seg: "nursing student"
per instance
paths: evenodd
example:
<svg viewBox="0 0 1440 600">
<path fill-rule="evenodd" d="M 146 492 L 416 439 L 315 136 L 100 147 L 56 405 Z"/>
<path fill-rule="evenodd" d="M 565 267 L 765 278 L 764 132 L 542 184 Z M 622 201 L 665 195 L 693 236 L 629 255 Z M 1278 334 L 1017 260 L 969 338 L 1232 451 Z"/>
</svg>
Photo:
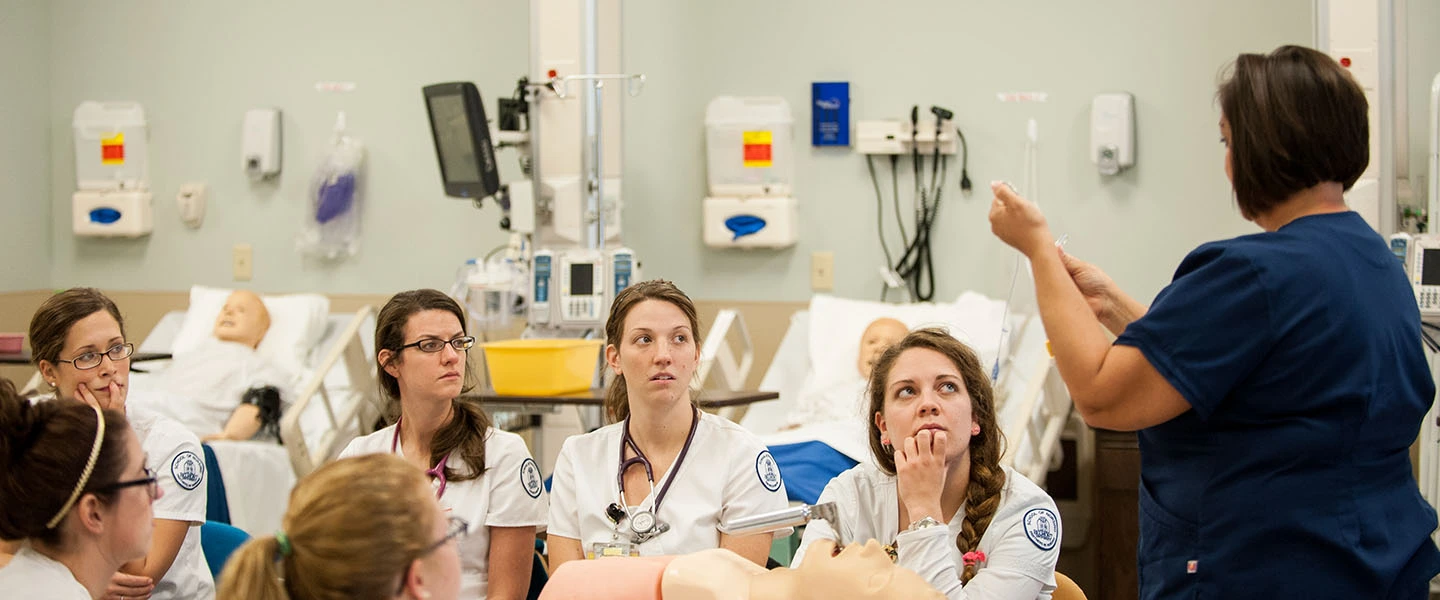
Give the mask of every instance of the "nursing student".
<svg viewBox="0 0 1440 600">
<path fill-rule="evenodd" d="M 558 457 L 552 483 L 548 539 L 551 571 L 568 561 L 603 556 L 683 554 L 713 548 L 726 548 L 759 565 L 765 565 L 773 539 L 790 531 L 737 536 L 722 531 L 721 523 L 787 508 L 784 485 L 776 462 L 757 437 L 726 419 L 698 410 L 689 387 L 699 359 L 698 320 L 693 302 L 671 282 L 656 280 L 634 284 L 616 295 L 606 325 L 606 359 L 614 377 L 607 391 L 605 406 L 610 425 L 566 440 Z"/>
<path fill-rule="evenodd" d="M 15 556 L 0 571 L 0 592 L 7 598 L 40 598 L 60 600 L 87 600 L 104 597 L 122 563 L 143 558 L 150 546 L 154 503 L 162 494 L 145 462 L 144 451 L 121 411 L 62 399 L 33 405 L 18 395 L 10 381 L 0 378 L 0 537 L 22 540 Z"/>
<path fill-rule="evenodd" d="M 29 329 L 34 361 L 48 387 L 53 389 L 55 396 L 124 412 L 145 453 L 147 468 L 154 474 L 163 493 L 154 503 L 154 531 L 148 551 L 141 558 L 125 563 L 113 579 L 105 597 L 112 600 L 150 597 L 156 600 L 207 600 L 214 597 L 214 583 L 200 544 L 200 526 L 206 519 L 207 496 L 205 465 L 199 439 L 177 422 L 139 406 L 128 405 L 130 358 L 135 346 L 126 341 L 123 317 L 113 301 L 94 288 L 75 288 L 50 296 L 33 315 Z"/>
<path fill-rule="evenodd" d="M 1048 600 L 1056 587 L 1055 568 L 1060 553 L 1061 525 L 1055 503 L 1041 488 L 1001 462 L 1005 442 L 997 420 L 993 387 L 975 352 L 941 329 L 922 329 L 911 332 L 879 356 L 868 384 L 870 446 L 876 462 L 860 464 L 834 478 L 821 494 L 819 502 L 835 502 L 840 515 L 836 522 L 814 521 L 807 525 L 795 562 L 800 562 L 811 548 L 832 549 L 835 540 L 863 543 L 873 539 L 884 545 L 899 566 L 912 570 L 952 600 Z"/>
<path fill-rule="evenodd" d="M 299 481 L 292 492 L 281 530 L 249 540 L 230 557 L 220 578 L 218 594 L 221 600 L 293 600 L 316 598 L 344 598 L 350 600 L 453 600 L 460 597 L 461 569 L 457 541 L 465 537 L 469 525 L 462 518 L 447 514 L 436 500 L 428 478 L 396 455 L 377 453 L 327 463 Z"/>
<path fill-rule="evenodd" d="M 353 441 L 341 452 L 341 458 L 376 453 L 395 453 L 429 476 L 434 494 L 448 514 L 465 520 L 471 529 L 460 543 L 462 571 L 461 598 L 523 599 L 529 588 L 536 532 L 545 526 L 547 504 L 540 471 L 520 436 L 494 428 L 487 414 L 476 404 L 458 399 L 472 379 L 465 356 L 476 340 L 466 332 L 463 308 L 451 298 L 437 290 L 421 289 L 395 294 L 377 315 L 376 345 L 379 383 L 395 424 Z"/>
</svg>

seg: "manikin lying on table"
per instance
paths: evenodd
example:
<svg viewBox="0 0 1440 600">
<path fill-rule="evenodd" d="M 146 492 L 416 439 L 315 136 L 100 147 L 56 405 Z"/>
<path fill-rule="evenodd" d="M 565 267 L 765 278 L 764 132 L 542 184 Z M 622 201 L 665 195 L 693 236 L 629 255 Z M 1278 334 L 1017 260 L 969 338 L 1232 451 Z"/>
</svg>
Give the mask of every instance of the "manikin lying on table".
<svg viewBox="0 0 1440 600">
<path fill-rule="evenodd" d="M 248 290 L 237 290 L 230 295 L 215 322 L 212 338 L 193 352 L 176 356 L 151 390 L 154 394 L 142 394 L 146 405 L 180 422 L 206 441 L 219 439 L 248 440 L 256 437 L 265 424 L 265 436 L 277 437 L 281 403 L 297 381 L 296 372 L 255 351 L 270 327 L 270 316 L 261 298 Z"/>
<path fill-rule="evenodd" d="M 713 549 L 680 556 L 642 557 L 613 557 L 567 562 L 554 572 L 540 596 L 542 600 L 582 598 L 597 600 L 770 600 L 793 599 L 801 600 L 944 599 L 942 595 L 913 572 L 895 565 L 878 542 L 871 540 L 862 545 L 853 543 L 836 555 L 832 541 L 817 542 L 798 568 L 765 569 L 727 549 Z"/>
</svg>

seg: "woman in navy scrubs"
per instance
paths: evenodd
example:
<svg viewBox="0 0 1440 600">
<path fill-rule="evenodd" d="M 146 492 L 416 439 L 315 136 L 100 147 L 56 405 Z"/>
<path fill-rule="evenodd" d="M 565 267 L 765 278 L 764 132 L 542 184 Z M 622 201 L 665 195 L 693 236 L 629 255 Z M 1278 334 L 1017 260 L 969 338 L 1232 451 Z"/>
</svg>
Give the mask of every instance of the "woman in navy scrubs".
<svg viewBox="0 0 1440 600">
<path fill-rule="evenodd" d="M 1289 598 L 1425 598 L 1429 579 L 1440 571 L 1440 553 L 1430 538 L 1437 516 L 1418 491 L 1408 452 L 1436 392 L 1420 341 L 1420 318 L 1411 285 L 1381 237 L 1341 197 L 1364 172 L 1369 158 L 1366 97 L 1351 76 L 1324 53 L 1288 45 L 1266 55 L 1242 54 L 1218 93 L 1226 170 L 1242 215 L 1264 232 L 1206 244 L 1190 253 L 1149 308 L 1120 291 L 1100 269 L 1058 252 L 1041 211 L 1000 183 L 989 216 L 995 235 L 1031 258 L 1042 318 L 1060 370 L 1080 412 L 1092 427 L 1139 431 L 1142 461 L 1139 566 L 1142 598 L 1244 597 Z M 1097 323 L 1119 336 L 1113 346 Z"/>
</svg>

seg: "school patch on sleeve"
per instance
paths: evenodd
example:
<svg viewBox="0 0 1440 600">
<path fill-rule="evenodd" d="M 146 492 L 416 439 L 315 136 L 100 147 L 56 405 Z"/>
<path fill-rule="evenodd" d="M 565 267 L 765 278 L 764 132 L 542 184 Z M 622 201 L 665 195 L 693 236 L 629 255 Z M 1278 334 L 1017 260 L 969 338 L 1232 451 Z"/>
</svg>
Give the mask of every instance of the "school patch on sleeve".
<svg viewBox="0 0 1440 600">
<path fill-rule="evenodd" d="M 1026 512 L 1023 518 L 1024 530 L 1028 539 L 1038 548 L 1043 551 L 1049 551 L 1054 549 L 1059 539 L 1059 521 L 1055 513 L 1046 508 L 1035 508 Z"/>
<path fill-rule="evenodd" d="M 542 490 L 542 479 L 537 465 L 534 460 L 530 458 L 526 458 L 522 463 L 520 470 L 520 479 L 522 486 L 528 495 L 533 498 L 538 498 Z"/>
<path fill-rule="evenodd" d="M 774 458 L 767 449 L 758 454 L 756 461 L 756 469 L 757 475 L 763 487 L 769 491 L 776 492 L 780 488 L 782 481 L 780 472 Z"/>
<path fill-rule="evenodd" d="M 188 491 L 196 489 L 204 482 L 205 463 L 192 451 L 183 451 L 176 455 L 171 464 L 171 475 L 175 482 L 182 488 Z"/>
</svg>

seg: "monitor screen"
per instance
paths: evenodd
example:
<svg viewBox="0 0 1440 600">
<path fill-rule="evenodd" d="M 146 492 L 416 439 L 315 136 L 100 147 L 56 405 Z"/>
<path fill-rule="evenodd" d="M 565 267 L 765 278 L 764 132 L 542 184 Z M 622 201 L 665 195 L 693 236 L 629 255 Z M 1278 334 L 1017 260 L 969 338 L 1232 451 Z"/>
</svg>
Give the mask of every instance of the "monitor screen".
<svg viewBox="0 0 1440 600">
<path fill-rule="evenodd" d="M 464 100 L 460 94 L 430 96 L 429 100 L 431 116 L 444 176 L 451 183 L 472 183 L 480 181 L 480 172 L 477 156 L 464 106 Z"/>
<path fill-rule="evenodd" d="M 1420 282 L 1423 285 L 1440 285 L 1440 249 L 1428 249 L 1423 249 L 1423 264 Z"/>
<path fill-rule="evenodd" d="M 594 295 L 593 287 L 594 279 L 594 265 L 591 263 L 577 263 L 570 265 L 570 295 L 575 296 L 585 296 Z"/>
</svg>

